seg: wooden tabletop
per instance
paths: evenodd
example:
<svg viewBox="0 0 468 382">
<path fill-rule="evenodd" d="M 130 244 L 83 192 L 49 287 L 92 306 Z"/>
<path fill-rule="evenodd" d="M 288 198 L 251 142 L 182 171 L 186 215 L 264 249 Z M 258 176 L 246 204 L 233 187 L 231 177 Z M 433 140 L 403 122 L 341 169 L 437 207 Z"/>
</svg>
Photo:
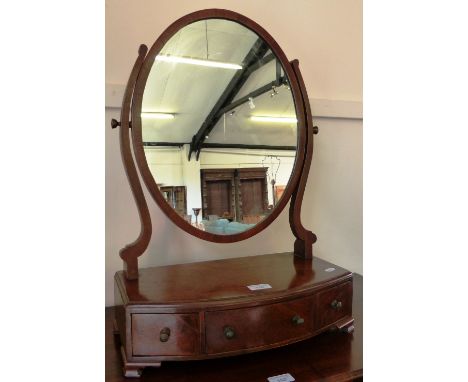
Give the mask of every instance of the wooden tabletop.
<svg viewBox="0 0 468 382">
<path fill-rule="evenodd" d="M 135 280 L 126 280 L 122 270 L 116 274 L 127 304 L 143 304 L 159 305 L 183 303 L 214 303 L 217 308 L 224 301 L 257 301 L 260 295 L 269 298 L 287 296 L 304 291 L 310 292 L 313 288 L 322 288 L 324 283 L 342 278 L 351 274 L 347 270 L 316 257 L 311 260 L 304 261 L 290 252 L 227 259 L 145 268 L 139 269 L 139 278 Z M 272 287 L 262 291 L 251 291 L 245 286 L 259 284 L 267 283 Z"/>
<path fill-rule="evenodd" d="M 201 361 L 169 362 L 163 363 L 161 368 L 145 368 L 139 381 L 203 382 L 266 382 L 268 377 L 286 373 L 290 373 L 297 382 L 309 381 L 332 381 L 337 382 L 354 380 L 358 381 L 362 380 L 363 356 L 362 334 L 363 330 L 362 307 L 362 289 L 363 281 L 362 276 L 353 275 L 354 284 L 353 299 L 353 314 L 355 321 L 355 330 L 353 334 L 346 334 L 338 332 L 324 333 L 308 340 L 281 348 L 234 357 Z M 113 308 L 106 308 L 106 381 L 113 382 L 132 381 L 123 377 L 120 352 L 113 335 Z"/>
</svg>

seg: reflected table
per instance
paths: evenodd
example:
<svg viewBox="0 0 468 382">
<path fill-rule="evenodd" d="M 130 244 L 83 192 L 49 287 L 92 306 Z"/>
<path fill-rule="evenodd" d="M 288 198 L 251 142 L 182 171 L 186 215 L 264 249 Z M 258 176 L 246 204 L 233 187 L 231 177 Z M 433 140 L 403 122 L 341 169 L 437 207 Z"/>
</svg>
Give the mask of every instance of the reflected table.
<svg viewBox="0 0 468 382">
<path fill-rule="evenodd" d="M 290 373 L 297 382 L 308 381 L 332 381 L 336 382 L 347 381 L 361 381 L 363 373 L 363 351 L 362 339 L 363 329 L 362 306 L 362 293 L 363 277 L 355 274 L 353 278 L 354 285 L 353 312 L 355 331 L 351 334 L 347 334 L 336 331 L 325 333 L 305 341 L 277 349 L 233 357 L 199 361 L 171 362 L 164 362 L 161 368 L 145 368 L 139 381 L 204 382 L 232 382 L 236 381 L 253 382 L 266 382 L 268 377 L 286 373 Z M 119 346 L 113 334 L 113 308 L 106 308 L 106 339 L 106 381 L 138 381 L 138 379 L 126 379 L 122 373 L 122 363 Z"/>
</svg>

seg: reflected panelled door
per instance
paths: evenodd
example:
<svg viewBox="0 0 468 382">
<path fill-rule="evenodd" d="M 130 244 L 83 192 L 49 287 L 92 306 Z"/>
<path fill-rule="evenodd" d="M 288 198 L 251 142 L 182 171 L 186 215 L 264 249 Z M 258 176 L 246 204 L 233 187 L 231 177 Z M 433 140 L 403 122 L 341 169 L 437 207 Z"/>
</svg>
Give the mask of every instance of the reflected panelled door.
<svg viewBox="0 0 468 382">
<path fill-rule="evenodd" d="M 215 235 L 235 235 L 251 229 L 268 217 L 279 203 L 278 193 L 287 187 L 296 162 L 296 149 L 298 145 L 298 121 L 294 99 L 289 78 L 280 60 L 268 43 L 251 30 L 239 23 L 224 19 L 209 18 L 188 24 L 169 37 L 163 46 L 153 57 L 144 88 L 141 104 L 141 139 L 148 168 L 163 197 L 179 218 L 194 229 Z M 197 220 L 192 209 L 202 208 Z M 167 190 L 185 190 L 176 194 Z"/>
</svg>

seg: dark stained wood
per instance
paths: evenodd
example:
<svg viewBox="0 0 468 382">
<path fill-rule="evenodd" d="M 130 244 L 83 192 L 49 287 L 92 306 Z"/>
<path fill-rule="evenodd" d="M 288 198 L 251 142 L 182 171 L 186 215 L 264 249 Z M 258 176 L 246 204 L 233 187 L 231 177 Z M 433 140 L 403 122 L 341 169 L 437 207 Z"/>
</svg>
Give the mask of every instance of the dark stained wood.
<svg viewBox="0 0 468 382">
<path fill-rule="evenodd" d="M 206 353 L 221 353 L 270 345 L 310 336 L 314 328 L 311 298 L 302 298 L 285 303 L 272 304 L 250 308 L 209 312 L 205 313 L 206 327 Z M 230 326 L 235 334 L 232 339 L 227 339 L 223 329 Z M 304 321 L 298 324 L 293 320 L 296 316 Z"/>
<path fill-rule="evenodd" d="M 238 356 L 200 361 L 174 362 L 164 362 L 160 368 L 145 368 L 142 375 L 142 380 L 149 381 L 194 382 L 236 382 L 240 381 L 251 382 L 265 382 L 268 377 L 285 373 L 291 373 L 298 382 L 362 381 L 363 369 L 363 352 L 362 335 L 363 331 L 362 310 L 362 289 L 363 281 L 362 276 L 353 274 L 354 291 L 353 302 L 353 311 L 355 330 L 351 335 L 338 332 L 326 332 L 312 338 L 288 346 L 266 351 Z M 105 366 L 107 382 L 129 382 L 122 374 L 122 360 L 118 338 L 113 335 L 113 319 L 115 308 L 106 308 Z"/>
<path fill-rule="evenodd" d="M 200 350 L 199 325 L 198 314 L 132 314 L 132 351 L 135 356 L 144 355 L 190 355 L 198 353 Z M 161 341 L 161 334 L 167 335 L 167 340 L 163 337 Z"/>
<path fill-rule="evenodd" d="M 298 78 L 285 54 L 270 34 L 258 24 L 246 17 L 232 11 L 220 9 L 206 9 L 189 14 L 177 20 L 166 29 L 151 47 L 143 63 L 134 88 L 132 104 L 132 139 L 134 154 L 140 173 L 149 192 L 164 213 L 180 228 L 201 239 L 218 243 L 231 243 L 247 239 L 260 232 L 273 222 L 287 204 L 300 179 L 305 156 L 306 133 L 307 129 L 304 105 L 305 100 L 300 101 L 302 96 Z M 157 181 L 153 176 L 146 160 L 142 138 L 142 127 L 141 116 L 143 95 L 146 83 L 155 58 L 170 38 L 183 27 L 193 22 L 212 18 L 218 18 L 237 22 L 253 31 L 266 43 L 281 65 L 290 87 L 296 104 L 296 116 L 298 120 L 296 161 L 288 184 L 285 189 L 282 197 L 271 212 L 251 229 L 239 233 L 228 235 L 216 234 L 201 230 L 186 221 L 168 205 L 158 188 Z"/>
<path fill-rule="evenodd" d="M 353 291 L 352 286 L 352 282 L 348 282 L 332 288 L 328 289 L 325 291 L 318 293 L 317 297 L 316 316 L 316 329 L 333 323 L 347 316 L 351 316 L 352 310 L 352 295 Z"/>
<path fill-rule="evenodd" d="M 303 123 L 306 133 L 305 148 L 305 159 L 301 164 L 301 168 L 297 171 L 300 175 L 300 180 L 293 192 L 291 198 L 289 217 L 291 229 L 296 238 L 294 245 L 294 253 L 298 256 L 305 259 L 312 258 L 313 252 L 313 244 L 317 239 L 316 235 L 312 232 L 304 227 L 301 221 L 301 210 L 303 197 L 311 165 L 313 152 L 313 140 L 314 130 L 311 111 L 307 93 L 303 79 L 299 68 L 299 64 L 298 60 L 292 60 L 291 66 L 298 81 L 300 89 L 301 97 L 298 103 L 302 103 L 303 109 L 305 112 L 305 119 Z M 286 198 L 282 197 L 279 202 Z M 300 117 L 304 117 L 303 113 Z"/>
<path fill-rule="evenodd" d="M 187 204 L 186 187 L 184 186 L 163 186 L 159 188 L 163 194 L 167 198 L 167 202 L 172 206 L 179 215 L 184 216 L 188 214 L 187 208 Z"/>
<path fill-rule="evenodd" d="M 207 359 L 249 353 L 287 345 L 315 336 L 330 328 L 352 328 L 353 320 L 350 309 L 352 296 L 351 283 L 352 273 L 318 258 L 308 263 L 290 253 L 283 253 L 141 269 L 138 280 L 128 280 L 121 271 L 115 274 L 115 287 L 119 292 L 116 310 L 116 323 L 123 346 L 125 372 L 135 374 L 135 368 L 158 365 L 163 361 Z M 339 313 L 331 312 L 329 301 L 340 300 L 340 309 Z M 252 290 L 247 287 L 254 284 L 270 284 L 270 289 Z"/>
<path fill-rule="evenodd" d="M 201 169 L 201 180 L 203 215 L 206 220 L 209 215 L 217 215 L 221 218 L 227 211 L 228 217 L 239 222 L 243 222 L 245 216 L 259 216 L 259 220 L 263 219 L 268 207 L 267 172 L 268 168 L 264 167 L 259 168 L 205 169 Z"/>
<path fill-rule="evenodd" d="M 204 218 L 208 220 L 208 215 L 213 214 L 221 217 L 225 211 L 230 213 L 230 218 L 236 217 L 236 184 L 235 173 L 233 169 L 202 169 L 200 172 L 201 179 L 202 205 L 202 213 Z"/>
<path fill-rule="evenodd" d="M 242 211 L 242 215 L 251 215 L 262 214 L 266 211 L 267 205 L 265 202 L 266 187 L 265 186 L 265 178 L 263 179 L 245 179 L 241 181 Z"/>
<path fill-rule="evenodd" d="M 231 207 L 232 209 L 231 202 L 231 182 L 228 180 L 214 180 L 206 182 L 206 213 L 203 214 L 207 216 L 212 215 L 217 215 L 220 217 L 224 216 L 226 213 L 230 216 L 232 216 Z"/>
<path fill-rule="evenodd" d="M 130 125 L 130 110 L 132 99 L 132 94 L 137 77 L 148 49 L 145 45 L 141 45 L 138 51 L 138 57 L 131 72 L 124 94 L 122 103 L 120 127 L 120 146 L 122 159 L 127 177 L 138 209 L 141 225 L 141 230 L 137 239 L 132 243 L 120 250 L 120 256 L 123 260 L 126 277 L 129 279 L 134 279 L 138 278 L 138 258 L 146 249 L 149 243 L 152 232 L 152 226 L 149 211 L 132 155 L 130 144 L 130 137 L 129 133 Z"/>
<path fill-rule="evenodd" d="M 130 281 L 125 279 L 122 271 L 116 273 L 116 278 L 123 293 L 124 303 L 132 305 L 141 305 L 152 304 L 156 301 L 161 306 L 168 304 L 177 304 L 190 310 L 188 304 L 197 302 L 206 306 L 235 305 L 236 302 L 255 302 L 267 300 L 274 303 L 274 300 L 292 296 L 296 294 L 300 296 L 308 293 L 315 288 L 320 288 L 328 282 L 345 281 L 351 276 L 349 271 L 318 258 L 313 258 L 309 263 L 293 257 L 291 253 L 281 253 L 183 264 L 146 268 L 141 269 L 139 279 Z M 246 286 L 267 283 L 273 288 L 259 291 L 250 291 Z M 334 267 L 335 271 L 326 273 L 325 269 Z"/>
</svg>

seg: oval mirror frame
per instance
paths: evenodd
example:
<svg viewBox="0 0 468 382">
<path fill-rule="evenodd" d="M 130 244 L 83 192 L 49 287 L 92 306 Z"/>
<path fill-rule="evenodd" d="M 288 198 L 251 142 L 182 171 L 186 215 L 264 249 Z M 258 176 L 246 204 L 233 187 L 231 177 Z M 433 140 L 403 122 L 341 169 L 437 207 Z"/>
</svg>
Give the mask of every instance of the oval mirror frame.
<svg viewBox="0 0 468 382">
<path fill-rule="evenodd" d="M 291 197 L 298 184 L 305 157 L 306 131 L 304 104 L 299 84 L 291 64 L 280 47 L 269 33 L 254 21 L 236 12 L 222 9 L 207 9 L 194 12 L 184 16 L 173 23 L 159 36 L 146 55 L 134 87 L 131 111 L 133 152 L 141 175 L 148 190 L 160 208 L 169 219 L 180 228 L 194 236 L 207 241 L 218 243 L 231 243 L 241 241 L 254 236 L 270 225 L 281 213 Z M 147 80 L 156 56 L 163 48 L 170 38 L 182 28 L 192 23 L 208 19 L 223 19 L 241 24 L 255 33 L 266 42 L 281 64 L 288 78 L 296 110 L 297 126 L 297 145 L 295 162 L 287 185 L 282 196 L 270 214 L 251 228 L 239 233 L 228 235 L 216 234 L 201 230 L 191 225 L 185 220 L 167 203 L 159 189 L 148 165 L 144 150 L 142 135 L 142 122 L 141 117 L 143 96 Z"/>
</svg>

